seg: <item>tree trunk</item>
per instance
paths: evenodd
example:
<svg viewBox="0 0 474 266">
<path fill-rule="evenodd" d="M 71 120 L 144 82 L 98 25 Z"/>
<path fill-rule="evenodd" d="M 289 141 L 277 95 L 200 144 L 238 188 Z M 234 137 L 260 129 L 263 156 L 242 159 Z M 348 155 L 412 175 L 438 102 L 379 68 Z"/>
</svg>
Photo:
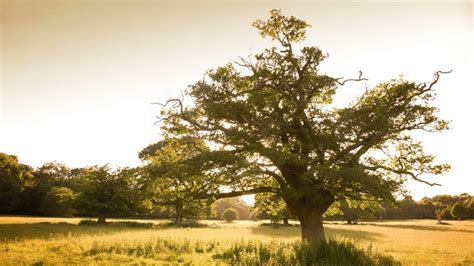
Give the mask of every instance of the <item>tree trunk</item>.
<svg viewBox="0 0 474 266">
<path fill-rule="evenodd" d="M 273 228 L 278 228 L 279 226 L 279 220 L 277 219 L 271 219 L 271 222 L 273 226 Z"/>
<path fill-rule="evenodd" d="M 301 225 L 302 239 L 306 241 L 321 241 L 325 240 L 325 237 L 323 224 L 322 213 L 313 212 L 298 216 Z"/>
<path fill-rule="evenodd" d="M 442 210 L 435 210 L 435 215 L 438 221 L 438 224 L 442 224 Z"/>
<path fill-rule="evenodd" d="M 175 225 L 181 226 L 183 217 L 182 216 L 182 205 L 181 203 L 177 203 L 175 206 L 176 210 Z"/>
<path fill-rule="evenodd" d="M 99 214 L 97 223 L 101 225 L 105 225 L 106 223 L 106 215 L 104 214 Z"/>
<path fill-rule="evenodd" d="M 335 197 L 329 189 L 326 189 L 322 180 L 313 180 L 310 182 L 304 182 L 309 173 L 307 171 L 309 165 L 288 162 L 283 164 L 278 167 L 284 179 L 288 182 L 288 186 L 281 190 L 280 195 L 285 202 L 290 213 L 299 219 L 301 227 L 302 239 L 305 241 L 325 241 L 322 215 L 329 207 L 335 201 Z"/>
<path fill-rule="evenodd" d="M 283 224 L 285 225 L 289 225 L 289 222 L 288 217 L 284 217 L 283 220 Z"/>
</svg>

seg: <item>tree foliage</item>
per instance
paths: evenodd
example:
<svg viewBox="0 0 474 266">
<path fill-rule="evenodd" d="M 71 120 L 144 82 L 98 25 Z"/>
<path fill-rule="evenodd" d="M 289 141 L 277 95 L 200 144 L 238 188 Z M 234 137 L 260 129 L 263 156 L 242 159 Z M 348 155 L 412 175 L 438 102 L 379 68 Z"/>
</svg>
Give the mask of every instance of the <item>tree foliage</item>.
<svg viewBox="0 0 474 266">
<path fill-rule="evenodd" d="M 304 40 L 308 23 L 293 17 L 284 16 L 279 10 L 272 10 L 269 20 L 258 20 L 253 24 L 263 36 L 275 41 L 277 45 L 251 57 L 208 71 L 203 79 L 188 88 L 186 94 L 193 101 L 184 101 L 178 98 L 168 100 L 161 114 L 162 128 L 166 136 L 176 138 L 192 136 L 212 144 L 206 153 L 208 158 L 227 158 L 226 163 L 210 163 L 204 173 L 219 173 L 219 177 L 211 180 L 245 192 L 274 192 L 283 199 L 291 211 L 301 221 L 303 238 L 311 240 L 323 239 L 322 215 L 337 198 L 359 199 L 364 197 L 376 200 L 394 201 L 393 195 L 408 178 L 433 185 L 419 177 L 424 173 L 441 174 L 450 168 L 447 164 L 434 164 L 434 156 L 425 153 L 422 144 L 411 137 L 408 132 L 419 130 L 434 132 L 442 131 L 448 128 L 448 123 L 437 116 L 438 109 L 431 104 L 435 96 L 434 87 L 443 72 L 436 72 L 432 83 L 419 83 L 398 79 L 391 80 L 369 88 L 346 108 L 332 108 L 331 104 L 338 88 L 350 81 L 364 80 L 361 72 L 358 78 L 345 80 L 332 77 L 319 71 L 319 65 L 328 57 L 316 46 L 304 47 L 298 51 L 294 49 L 295 45 Z"/>
<path fill-rule="evenodd" d="M 355 224 L 360 219 L 373 219 L 378 218 L 378 214 L 379 216 L 383 210 L 382 205 L 378 202 L 371 200 L 367 199 L 361 200 L 341 199 L 333 204 L 328 210 L 325 214 L 325 217 L 329 219 L 341 219 L 345 220 L 349 224 Z"/>
<path fill-rule="evenodd" d="M 463 220 L 468 218 L 470 213 L 468 207 L 462 202 L 456 202 L 452 207 L 450 212 L 452 216 L 458 219 L 459 220 Z"/>
<path fill-rule="evenodd" d="M 135 212 L 138 201 L 137 192 L 134 188 L 135 184 L 134 174 L 135 170 L 126 168 L 115 171 L 113 171 L 106 165 L 104 166 L 95 166 L 86 168 L 82 170 L 82 174 L 78 183 L 78 194 L 74 204 L 77 209 L 87 212 L 93 213 L 99 216 L 98 223 L 105 223 L 106 216 L 112 214 L 130 214 Z"/>
<path fill-rule="evenodd" d="M 241 198 L 237 197 L 233 197 L 231 198 L 224 198 L 220 199 L 215 202 L 216 216 L 217 217 L 222 217 L 222 214 L 226 209 L 231 208 L 236 209 L 239 215 L 239 219 L 249 219 L 251 214 L 251 207 L 244 201 Z"/>
<path fill-rule="evenodd" d="M 45 195 L 42 200 L 40 209 L 41 213 L 47 216 L 71 217 L 77 212 L 72 207 L 74 203 L 75 196 L 73 192 L 70 188 L 64 187 L 52 187 Z"/>
<path fill-rule="evenodd" d="M 24 188 L 21 198 L 21 203 L 19 207 L 19 212 L 32 215 L 43 213 L 41 209 L 44 197 L 46 197 L 48 192 L 54 187 L 63 187 L 72 188 L 72 170 L 65 165 L 57 162 L 48 162 L 33 170 L 30 185 Z"/>
<path fill-rule="evenodd" d="M 257 217 L 261 219 L 270 219 L 274 226 L 277 227 L 279 222 L 283 220 L 286 225 L 289 219 L 290 213 L 286 204 L 282 199 L 275 194 L 271 193 L 260 193 L 255 196 L 255 203 L 253 208 L 256 213 Z"/>
<path fill-rule="evenodd" d="M 11 213 L 15 212 L 21 203 L 22 192 L 31 186 L 32 173 L 33 169 L 29 166 L 19 163 L 17 156 L 0 153 L 0 213 Z"/>
<path fill-rule="evenodd" d="M 184 137 L 182 138 L 169 138 L 148 146 L 139 153 L 139 157 L 147 163 L 143 168 L 145 187 L 152 202 L 159 208 L 169 210 L 175 217 L 175 223 L 180 225 L 184 219 L 189 218 L 195 219 L 204 216 L 210 216 L 212 212 L 211 204 L 213 199 L 205 196 L 208 192 L 217 191 L 217 185 L 209 176 L 205 178 L 200 169 L 208 162 L 200 155 L 208 150 L 204 142 L 198 139 L 190 137 Z"/>
<path fill-rule="evenodd" d="M 222 219 L 229 223 L 233 221 L 238 219 L 239 218 L 239 214 L 238 214 L 237 210 L 236 210 L 232 208 L 229 208 L 225 210 L 224 211 L 222 214 Z"/>
</svg>

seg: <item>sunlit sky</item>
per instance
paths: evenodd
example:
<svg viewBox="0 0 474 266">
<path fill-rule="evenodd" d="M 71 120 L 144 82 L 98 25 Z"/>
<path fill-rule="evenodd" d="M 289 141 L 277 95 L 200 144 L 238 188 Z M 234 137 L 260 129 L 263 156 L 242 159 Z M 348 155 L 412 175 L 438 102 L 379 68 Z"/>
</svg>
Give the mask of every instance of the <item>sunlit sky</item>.
<svg viewBox="0 0 474 266">
<path fill-rule="evenodd" d="M 444 76 L 436 87 L 441 116 L 452 121 L 452 130 L 439 134 L 417 134 L 418 138 L 425 142 L 427 150 L 437 155 L 438 161 L 451 163 L 452 171 L 443 177 L 425 178 L 443 184 L 439 188 L 411 182 L 407 187 L 416 199 L 437 194 L 474 193 L 474 177 L 472 173 L 474 85 L 470 77 L 474 78 L 473 67 L 474 28 L 472 3 L 468 1 L 447 2 L 419 1 L 148 1 L 25 1 L 1 0 L 0 100 L 0 152 L 18 155 L 21 162 L 37 167 L 46 162 L 55 160 L 73 167 L 108 163 L 119 166 L 133 166 L 141 164 L 136 155 L 141 149 L 159 139 L 159 128 L 154 124 L 160 109 L 151 102 L 162 102 L 170 97 L 179 95 L 187 86 L 199 80 L 207 69 L 214 68 L 242 56 L 257 53 L 271 43 L 261 38 L 251 24 L 256 18 L 267 18 L 270 9 L 281 8 L 283 13 L 299 17 L 312 25 L 304 45 L 317 45 L 330 55 L 321 68 L 336 77 L 355 77 L 360 69 L 369 82 L 344 86 L 335 103 L 343 106 L 365 87 L 402 75 L 407 79 L 418 81 L 431 81 L 435 70 L 453 70 L 452 74 Z"/>
</svg>

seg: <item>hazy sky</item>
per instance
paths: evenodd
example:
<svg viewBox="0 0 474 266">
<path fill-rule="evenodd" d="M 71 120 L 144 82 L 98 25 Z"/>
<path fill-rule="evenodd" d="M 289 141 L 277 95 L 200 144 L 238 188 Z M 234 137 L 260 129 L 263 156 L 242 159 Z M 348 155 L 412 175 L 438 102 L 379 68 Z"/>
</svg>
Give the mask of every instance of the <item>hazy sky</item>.
<svg viewBox="0 0 474 266">
<path fill-rule="evenodd" d="M 159 129 L 154 124 L 159 108 L 151 102 L 159 102 L 176 95 L 201 78 L 206 69 L 217 67 L 238 57 L 257 53 L 270 42 L 261 38 L 251 24 L 256 18 L 267 18 L 269 10 L 280 7 L 285 14 L 294 15 L 312 24 L 305 45 L 318 45 L 331 56 L 322 66 L 323 70 L 338 77 L 356 76 L 358 70 L 362 70 L 370 85 L 404 74 L 405 78 L 419 81 L 431 81 L 434 71 L 454 69 L 453 74 L 443 76 L 436 89 L 442 117 L 452 120 L 452 131 L 440 134 L 420 134 L 416 136 L 426 143 L 427 150 L 436 154 L 441 162 L 449 162 L 453 171 L 442 177 L 426 178 L 441 183 L 443 187 L 431 187 L 421 184 L 409 184 L 408 188 L 418 200 L 421 196 L 445 193 L 456 194 L 463 192 L 474 194 L 474 177 L 472 173 L 474 85 L 470 78 L 473 74 L 473 6 L 471 2 L 395 1 L 387 2 L 369 1 L 276 1 L 185 1 L 23 1 L 1 0 L 1 33 L 0 68 L 0 152 L 18 155 L 21 162 L 37 166 L 53 159 L 73 167 L 107 163 L 120 166 L 140 164 L 136 153 L 159 138 Z M 338 104 L 344 104 L 361 90 L 366 84 L 352 84 L 343 88 L 337 99 Z"/>
</svg>

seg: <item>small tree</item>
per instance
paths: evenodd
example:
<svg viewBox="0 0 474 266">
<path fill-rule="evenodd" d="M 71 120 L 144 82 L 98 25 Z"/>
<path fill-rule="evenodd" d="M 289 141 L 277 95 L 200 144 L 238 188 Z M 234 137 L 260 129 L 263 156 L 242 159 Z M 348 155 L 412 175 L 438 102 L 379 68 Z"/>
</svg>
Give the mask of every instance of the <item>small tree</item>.
<svg viewBox="0 0 474 266">
<path fill-rule="evenodd" d="M 212 209 L 210 206 L 214 200 L 212 197 L 207 197 L 207 193 L 217 191 L 217 184 L 208 179 L 201 173 L 200 168 L 204 165 L 209 163 L 209 159 L 199 157 L 199 155 L 208 149 L 204 142 L 198 139 L 190 137 L 182 138 L 169 138 L 148 146 L 139 153 L 139 158 L 147 163 L 142 169 L 144 187 L 156 208 L 170 211 L 175 217 L 175 224 L 180 226 L 185 218 L 191 218 L 195 219 L 204 216 L 211 215 Z"/>
<path fill-rule="evenodd" d="M 457 196 L 447 195 L 438 195 L 431 198 L 431 203 L 434 207 L 434 213 L 438 224 L 443 224 L 442 219 L 452 219 L 451 215 L 450 210 L 454 204 L 458 201 L 458 197 Z"/>
<path fill-rule="evenodd" d="M 98 216 L 98 224 L 105 224 L 107 215 L 114 214 L 128 214 L 133 212 L 136 208 L 137 201 L 136 192 L 133 188 L 134 180 L 134 170 L 126 168 L 114 172 L 106 165 L 104 166 L 95 166 L 83 169 L 82 174 L 79 178 L 77 186 L 79 191 L 74 205 L 79 210 L 96 213 Z"/>
<path fill-rule="evenodd" d="M 446 212 L 447 214 L 447 209 L 439 207 L 437 207 L 434 212 L 435 216 L 436 220 L 437 218 L 437 223 L 439 224 L 443 224 L 442 220 L 444 215 L 445 215 Z"/>
<path fill-rule="evenodd" d="M 255 203 L 253 208 L 259 218 L 266 219 L 270 219 L 274 227 L 278 227 L 279 222 L 283 220 L 283 224 L 289 224 L 288 220 L 290 215 L 289 211 L 285 202 L 281 198 L 274 194 L 268 193 L 260 193 L 255 196 Z"/>
<path fill-rule="evenodd" d="M 227 209 L 229 208 L 233 208 L 237 210 L 239 214 L 239 219 L 249 219 L 250 217 L 250 211 L 251 207 L 243 200 L 239 197 L 235 197 L 231 198 L 226 198 L 220 199 L 215 202 L 216 216 L 217 217 L 222 217 L 222 213 Z"/>
<path fill-rule="evenodd" d="M 64 187 L 52 187 L 46 194 L 43 198 L 40 210 L 44 215 L 49 216 L 72 217 L 76 212 L 76 210 L 72 208 L 73 203 L 75 196 L 72 190 L 68 188 Z"/>
<path fill-rule="evenodd" d="M 463 202 L 456 202 L 452 207 L 450 212 L 452 216 L 459 220 L 463 220 L 468 218 L 469 216 L 469 210 L 466 205 L 465 206 Z"/>
<path fill-rule="evenodd" d="M 376 214 L 382 210 L 382 206 L 378 202 L 371 200 L 366 199 L 357 201 L 348 199 L 343 199 L 334 203 L 328 210 L 325 214 L 326 217 L 330 217 L 341 218 L 345 220 L 349 224 L 356 224 L 359 219 L 364 218 L 373 218 Z"/>
<path fill-rule="evenodd" d="M 225 210 L 222 215 L 222 219 L 229 223 L 239 218 L 238 211 L 232 208 L 229 208 Z"/>
</svg>

